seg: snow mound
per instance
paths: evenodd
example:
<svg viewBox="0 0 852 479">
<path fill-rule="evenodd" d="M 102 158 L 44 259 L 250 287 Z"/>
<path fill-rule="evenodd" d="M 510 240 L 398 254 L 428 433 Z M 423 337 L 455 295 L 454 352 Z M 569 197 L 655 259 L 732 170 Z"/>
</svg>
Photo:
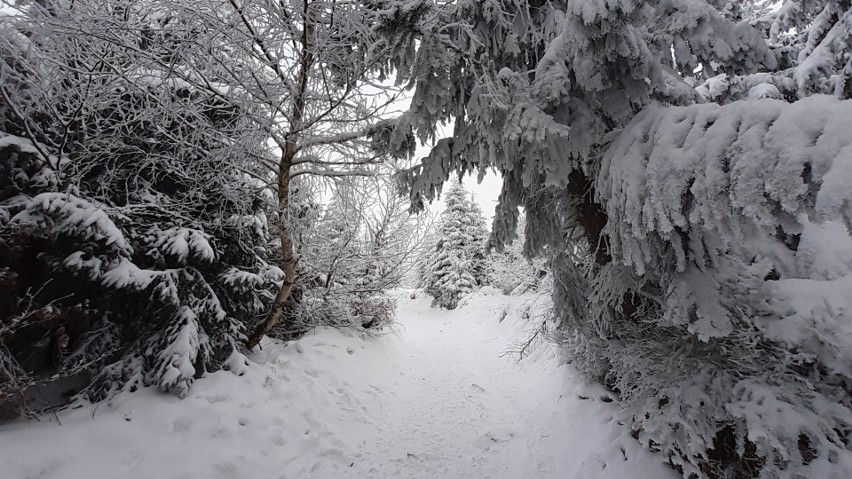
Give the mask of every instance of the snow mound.
<svg viewBox="0 0 852 479">
<path fill-rule="evenodd" d="M 324 328 L 290 344 L 267 342 L 263 350 L 253 355 L 249 366 L 241 369 L 241 376 L 227 371 L 214 372 L 197 381 L 184 400 L 160 393 L 155 387 L 121 395 L 108 403 L 84 407 L 59 414 L 59 422 L 49 419 L 40 423 L 17 422 L 4 426 L 0 465 L 4 478 L 94 478 L 99 477 L 140 478 L 160 477 L 165 478 L 223 478 L 338 477 L 363 456 L 353 447 L 361 437 L 372 436 L 368 404 L 374 394 L 367 376 L 387 358 L 387 341 L 363 339 Z"/>
</svg>

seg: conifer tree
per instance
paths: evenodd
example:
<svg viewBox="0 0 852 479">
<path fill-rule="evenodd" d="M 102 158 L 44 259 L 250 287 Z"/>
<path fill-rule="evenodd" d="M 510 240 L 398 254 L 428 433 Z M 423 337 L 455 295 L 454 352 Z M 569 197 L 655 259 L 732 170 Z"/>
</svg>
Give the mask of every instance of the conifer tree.
<svg viewBox="0 0 852 479">
<path fill-rule="evenodd" d="M 471 265 L 472 273 L 476 281 L 477 286 L 484 286 L 488 284 L 488 270 L 486 254 L 486 248 L 482 245 L 487 245 L 489 234 L 486 224 L 485 217 L 479 204 L 476 200 L 475 196 L 471 195 L 470 204 L 471 211 L 468 217 L 470 222 L 468 226 L 470 232 L 473 239 L 471 245 L 481 245 L 476 248 L 472 248 L 471 255 Z"/>
<path fill-rule="evenodd" d="M 831 236 L 845 259 L 849 237 L 849 193 L 836 183 L 848 170 L 848 137 L 836 129 L 849 114 L 850 49 L 850 3 L 844 0 L 786 1 L 776 10 L 767 3 L 702 0 L 609 1 L 593 0 L 476 2 L 471 0 L 429 10 L 418 17 L 422 33 L 412 74 L 419 102 L 382 137 L 391 149 L 413 135 L 432 140 L 436 130 L 429 127 L 453 118 L 455 129 L 451 138 L 435 139 L 430 155 L 403 175 L 415 207 L 436 196 L 447 177 L 495 167 L 505 179 L 492 231 L 497 244 L 514 238 L 520 206 L 527 212 L 526 254 L 554 251 L 554 300 L 564 348 L 577 368 L 619 393 L 639 440 L 661 452 L 687 477 L 744 477 L 849 476 L 852 472 L 849 441 L 852 413 L 843 385 L 852 381 L 852 367 L 838 365 L 836 352 L 852 346 L 834 335 L 846 322 L 839 285 L 851 272 L 822 239 Z M 819 290 L 820 305 L 808 298 Z"/>
<path fill-rule="evenodd" d="M 480 209 L 474 204 L 464 186 L 459 181 L 453 181 L 444 199 L 446 208 L 441 214 L 437 234 L 437 242 L 425 258 L 422 268 L 421 285 L 427 293 L 433 297 L 433 306 L 454 310 L 462 296 L 472 291 L 485 280 L 483 257 L 486 237 L 483 233 L 484 220 Z"/>
<path fill-rule="evenodd" d="M 35 5 L 24 15 L 4 19 L 0 43 L 3 54 L 0 119 L 0 172 L 0 201 L 0 269 L 6 289 L 0 305 L 3 327 L 0 336 L 0 363 L 13 364 L 36 382 L 77 374 L 93 377 L 85 390 L 92 399 L 149 385 L 184 395 L 199 373 L 242 364 L 239 343 L 245 339 L 246 324 L 264 309 L 281 270 L 267 262 L 269 238 L 262 187 L 252 177 L 250 158 L 262 157 L 262 144 L 241 119 L 251 107 L 199 89 L 179 79 L 180 58 L 204 55 L 207 46 L 188 41 L 193 25 L 164 12 L 128 10 L 126 15 L 110 13 L 87 1 L 68 6 L 56 4 L 48 11 Z M 99 32 L 107 24 L 122 39 L 121 45 L 97 35 L 77 36 L 76 27 Z M 165 68 L 153 58 L 167 59 Z"/>
</svg>

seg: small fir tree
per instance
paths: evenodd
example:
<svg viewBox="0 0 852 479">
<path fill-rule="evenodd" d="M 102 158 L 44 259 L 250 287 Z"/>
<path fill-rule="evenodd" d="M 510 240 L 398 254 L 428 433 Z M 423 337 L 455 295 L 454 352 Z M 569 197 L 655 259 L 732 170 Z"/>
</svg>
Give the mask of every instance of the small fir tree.
<svg viewBox="0 0 852 479">
<path fill-rule="evenodd" d="M 0 32 L 0 51 L 3 57 L 3 105 L 0 110 L 0 279 L 3 284 L 0 311 L 0 405 L 8 398 L 6 385 L 34 386 L 72 375 L 80 377 L 89 399 L 99 399 L 120 391 L 151 385 L 183 395 L 202 372 L 244 364 L 238 344 L 245 339 L 245 326 L 266 309 L 281 270 L 268 262 L 266 204 L 252 165 L 243 158 L 261 158 L 262 145 L 241 120 L 252 105 L 229 101 L 176 78 L 179 68 L 162 68 L 150 63 L 151 56 L 171 54 L 184 58 L 203 54 L 196 42 L 177 42 L 188 29 L 168 11 L 152 20 L 142 14 L 96 15 L 97 5 L 79 3 L 72 9 L 58 6 L 51 15 L 36 9 L 8 20 Z M 59 26 L 60 13 L 94 31 L 110 19 L 125 22 L 121 32 L 137 32 L 117 44 L 95 35 L 79 37 Z M 109 70 L 99 69 L 108 60 L 115 66 Z M 90 51 L 102 52 L 100 59 L 88 55 Z"/>
<path fill-rule="evenodd" d="M 455 309 L 461 297 L 485 282 L 484 256 L 483 252 L 487 235 L 484 230 L 484 219 L 480 209 L 475 205 L 460 182 L 454 181 L 445 197 L 446 208 L 440 218 L 438 239 L 432 251 L 428 253 L 421 267 L 421 286 L 434 298 L 433 305 L 448 309 Z"/>
</svg>

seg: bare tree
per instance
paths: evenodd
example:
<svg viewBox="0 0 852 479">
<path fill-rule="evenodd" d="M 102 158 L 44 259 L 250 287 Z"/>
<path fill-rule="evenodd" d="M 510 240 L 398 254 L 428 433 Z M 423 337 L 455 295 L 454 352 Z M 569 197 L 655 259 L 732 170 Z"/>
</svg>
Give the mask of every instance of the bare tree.
<svg viewBox="0 0 852 479">
<path fill-rule="evenodd" d="M 302 240 L 298 261 L 306 276 L 319 278 L 323 288 L 330 292 L 333 288 L 339 293 L 376 294 L 400 285 L 404 276 L 411 270 L 435 219 L 433 214 L 410 215 L 408 200 L 397 194 L 395 186 L 387 174 L 364 178 L 348 178 L 335 185 L 333 195 L 325 211 Z"/>
<path fill-rule="evenodd" d="M 283 309 L 296 279 L 296 265 L 289 213 L 291 179 L 304 175 L 327 177 L 366 176 L 385 158 L 370 151 L 367 137 L 390 111 L 398 95 L 379 82 L 384 78 L 383 52 L 372 50 L 376 38 L 370 28 L 373 11 L 356 2 L 308 0 L 296 1 L 228 0 L 231 12 L 220 11 L 216 2 L 202 0 L 198 3 L 180 3 L 197 15 L 204 15 L 209 23 L 223 27 L 223 43 L 228 40 L 242 60 L 240 64 L 246 71 L 238 71 L 229 65 L 227 59 L 213 55 L 211 61 L 222 65 L 222 83 L 233 85 L 253 102 L 264 106 L 265 115 L 254 120 L 275 145 L 276 159 L 264 163 L 272 177 L 277 194 L 279 216 L 278 231 L 284 277 L 268 316 L 249 337 L 246 345 L 251 348 L 282 319 Z"/>
<path fill-rule="evenodd" d="M 287 338 L 318 325 L 379 329 L 393 319 L 393 301 L 384 294 L 387 290 L 401 285 L 404 277 L 412 269 L 434 218 L 429 214 L 410 215 L 408 202 L 396 194 L 396 186 L 389 175 L 381 174 L 370 177 L 338 177 L 331 186 L 319 179 L 299 179 L 292 212 L 300 219 L 293 229 L 295 251 L 299 268 L 299 284 L 284 314 L 286 325 L 274 328 L 270 335 Z M 315 201 L 305 197 L 305 190 L 312 191 Z M 326 205 L 319 205 L 318 199 L 324 201 Z"/>
</svg>

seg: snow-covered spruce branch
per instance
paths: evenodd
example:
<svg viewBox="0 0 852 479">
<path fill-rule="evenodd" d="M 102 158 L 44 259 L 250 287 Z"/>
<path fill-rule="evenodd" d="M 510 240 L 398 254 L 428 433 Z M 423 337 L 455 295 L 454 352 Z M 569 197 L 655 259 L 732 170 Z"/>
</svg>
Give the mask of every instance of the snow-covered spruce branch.
<svg viewBox="0 0 852 479">
<path fill-rule="evenodd" d="M 577 368 L 621 394 L 626 418 L 642 442 L 662 452 L 687 477 L 774 477 L 852 474 L 847 438 L 852 414 L 843 399 L 849 369 L 839 337 L 848 338 L 840 284 L 846 284 L 849 221 L 839 180 L 846 178 L 847 134 L 840 131 L 849 115 L 837 100 L 850 98 L 849 2 L 784 0 L 773 15 L 771 2 L 715 2 L 700 0 L 600 2 L 480 2 L 464 0 L 441 10 L 441 23 L 455 26 L 438 34 L 423 27 L 411 81 L 416 84 L 413 108 L 378 137 L 396 153 L 409 156 L 408 142 L 416 134 L 429 135 L 440 122 L 453 118 L 454 133 L 436 142 L 428 157 L 401 175 L 415 207 L 435 198 L 448 178 L 494 167 L 504 180 L 493 231 L 498 244 L 514 235 L 521 206 L 527 215 L 527 253 L 548 252 L 554 255 L 554 300 L 563 346 Z"/>
</svg>

